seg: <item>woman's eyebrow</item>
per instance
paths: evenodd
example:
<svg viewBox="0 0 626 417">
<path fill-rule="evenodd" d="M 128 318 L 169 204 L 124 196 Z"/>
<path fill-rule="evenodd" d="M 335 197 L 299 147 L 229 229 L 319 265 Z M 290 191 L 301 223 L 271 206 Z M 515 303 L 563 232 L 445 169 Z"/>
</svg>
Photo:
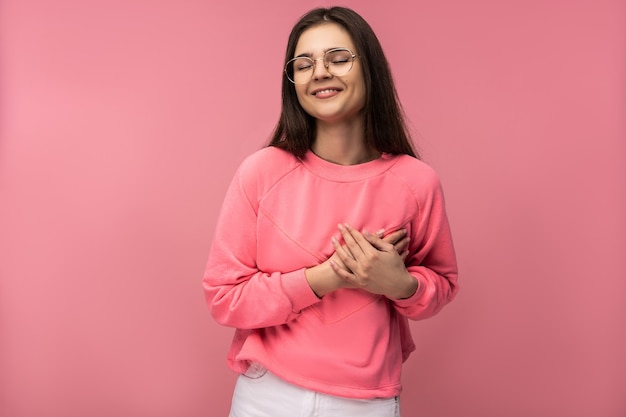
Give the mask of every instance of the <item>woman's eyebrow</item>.
<svg viewBox="0 0 626 417">
<path fill-rule="evenodd" d="M 311 58 L 313 55 L 312 53 L 308 52 L 304 52 L 294 57 L 294 58 L 303 57 L 307 57 Z M 340 49 L 344 48 L 348 49 L 349 48 L 336 46 L 334 47 L 325 48 L 323 52 L 325 53 L 331 50 L 336 49 Z"/>
</svg>

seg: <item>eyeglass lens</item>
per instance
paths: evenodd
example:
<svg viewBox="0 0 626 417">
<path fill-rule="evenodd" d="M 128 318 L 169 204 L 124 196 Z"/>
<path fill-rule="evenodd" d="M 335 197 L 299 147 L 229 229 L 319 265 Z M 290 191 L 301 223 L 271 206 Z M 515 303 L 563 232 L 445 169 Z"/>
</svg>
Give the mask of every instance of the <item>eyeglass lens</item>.
<svg viewBox="0 0 626 417">
<path fill-rule="evenodd" d="M 354 56 L 350 50 L 344 49 L 334 49 L 326 52 L 324 56 L 324 65 L 329 73 L 336 76 L 346 75 L 352 68 Z M 317 61 L 307 57 L 297 57 L 288 62 L 285 71 L 290 80 L 296 84 L 309 82 L 313 75 L 315 66 Z"/>
</svg>

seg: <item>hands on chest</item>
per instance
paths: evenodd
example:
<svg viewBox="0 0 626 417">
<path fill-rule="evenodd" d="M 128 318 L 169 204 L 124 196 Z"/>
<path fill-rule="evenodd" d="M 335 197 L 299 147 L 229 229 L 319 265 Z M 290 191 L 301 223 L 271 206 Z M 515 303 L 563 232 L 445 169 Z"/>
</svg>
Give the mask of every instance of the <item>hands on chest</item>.
<svg viewBox="0 0 626 417">
<path fill-rule="evenodd" d="M 343 242 L 335 238 L 331 239 L 336 252 L 325 262 L 307 270 L 307 278 L 312 288 L 319 297 L 340 288 L 360 288 L 376 294 L 381 294 L 391 299 L 397 299 L 408 298 L 416 292 L 418 284 L 417 280 L 409 274 L 404 264 L 408 251 L 409 238 L 405 229 L 398 230 L 384 237 L 382 231 L 375 234 L 367 231 L 359 231 L 347 224 L 338 224 Z"/>
</svg>

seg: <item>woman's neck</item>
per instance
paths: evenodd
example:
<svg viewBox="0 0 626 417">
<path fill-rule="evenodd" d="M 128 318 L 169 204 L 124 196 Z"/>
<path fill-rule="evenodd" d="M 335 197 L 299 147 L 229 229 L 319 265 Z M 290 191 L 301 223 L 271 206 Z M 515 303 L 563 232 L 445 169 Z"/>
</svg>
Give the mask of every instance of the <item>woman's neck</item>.
<svg viewBox="0 0 626 417">
<path fill-rule="evenodd" d="M 327 124 L 318 122 L 317 126 L 316 137 L 311 149 L 316 155 L 325 160 L 342 165 L 354 165 L 370 161 L 379 157 L 381 153 L 365 145 L 363 123 L 335 124 Z"/>
</svg>

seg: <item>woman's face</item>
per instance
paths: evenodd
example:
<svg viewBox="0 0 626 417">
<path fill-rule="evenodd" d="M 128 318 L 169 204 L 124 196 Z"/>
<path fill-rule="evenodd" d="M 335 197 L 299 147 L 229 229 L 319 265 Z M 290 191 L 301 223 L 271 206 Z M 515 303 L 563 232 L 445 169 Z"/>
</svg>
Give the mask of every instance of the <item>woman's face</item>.
<svg viewBox="0 0 626 417">
<path fill-rule="evenodd" d="M 338 76 L 330 74 L 323 64 L 324 53 L 328 50 L 335 48 L 347 48 L 354 54 L 358 55 L 349 33 L 340 25 L 333 23 L 324 23 L 308 29 L 302 33 L 297 43 L 294 56 L 307 56 L 314 59 L 316 63 L 310 81 L 303 84 L 295 84 L 296 93 L 300 104 L 306 112 L 320 122 L 331 123 L 342 123 L 354 121 L 363 117 L 362 111 L 365 105 L 366 93 L 361 64 L 358 58 L 354 60 L 351 70 L 344 75 Z"/>
</svg>

